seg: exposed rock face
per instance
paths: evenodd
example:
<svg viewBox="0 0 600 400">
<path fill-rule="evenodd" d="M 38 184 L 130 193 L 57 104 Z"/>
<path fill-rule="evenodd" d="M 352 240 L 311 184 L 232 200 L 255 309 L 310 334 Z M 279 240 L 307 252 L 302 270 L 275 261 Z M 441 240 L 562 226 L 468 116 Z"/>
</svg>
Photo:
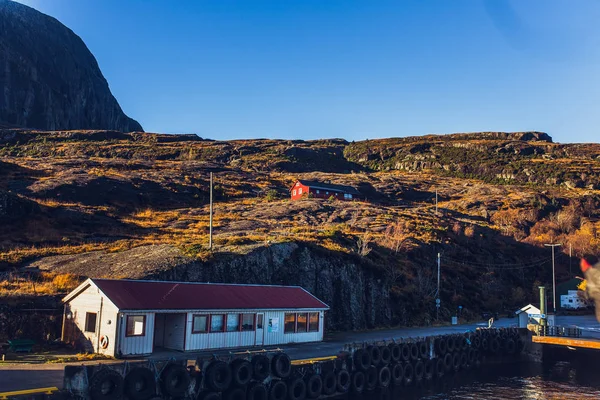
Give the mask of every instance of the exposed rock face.
<svg viewBox="0 0 600 400">
<path fill-rule="evenodd" d="M 88 129 L 109 129 L 125 132 L 142 131 L 141 125 L 124 114 L 118 103 L 111 93 L 107 83 L 100 70 L 96 60 L 84 43 L 76 34 L 55 19 L 24 5 L 8 0 L 0 0 L 0 81 L 3 90 L 0 94 L 0 125 L 15 126 L 51 130 Z"/>
</svg>

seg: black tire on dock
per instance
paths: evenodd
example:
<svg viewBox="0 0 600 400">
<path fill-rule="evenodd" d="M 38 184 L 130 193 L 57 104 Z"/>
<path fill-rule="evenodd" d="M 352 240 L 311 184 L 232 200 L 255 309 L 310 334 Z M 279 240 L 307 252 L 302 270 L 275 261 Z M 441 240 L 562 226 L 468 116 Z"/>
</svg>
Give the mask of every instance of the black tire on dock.
<svg viewBox="0 0 600 400">
<path fill-rule="evenodd" d="M 452 336 L 445 336 L 444 338 L 446 342 L 446 348 L 448 353 L 452 353 L 455 349 L 454 348 L 454 341 Z"/>
<path fill-rule="evenodd" d="M 122 398 L 123 394 L 123 377 L 115 370 L 107 368 L 101 368 L 100 370 L 93 374 L 89 382 L 89 392 L 91 400 L 118 400 Z"/>
<path fill-rule="evenodd" d="M 207 368 L 205 376 L 205 381 L 208 387 L 212 390 L 221 392 L 227 390 L 231 384 L 232 378 L 231 371 L 229 367 L 225 362 L 221 361 L 213 361 Z M 174 395 L 170 396 L 178 397 Z M 183 396 L 182 394 L 177 396 Z M 187 384 L 186 387 L 187 390 Z"/>
<path fill-rule="evenodd" d="M 366 371 L 366 370 L 371 364 L 371 357 L 369 352 L 365 349 L 359 349 L 354 352 L 353 359 L 354 365 L 357 370 L 362 371 Z"/>
<path fill-rule="evenodd" d="M 468 354 L 464 351 L 460 353 L 460 366 L 462 369 L 466 369 L 468 365 Z"/>
<path fill-rule="evenodd" d="M 317 374 L 313 374 L 307 379 L 306 384 L 306 397 L 313 399 L 318 398 L 321 394 L 323 390 L 323 381 L 321 376 Z"/>
<path fill-rule="evenodd" d="M 401 359 L 406 362 L 410 360 L 410 345 L 406 343 L 400 345 L 401 353 Z"/>
<path fill-rule="evenodd" d="M 435 366 L 435 374 L 436 378 L 440 378 L 443 377 L 444 374 L 446 369 L 444 363 L 444 359 L 442 358 L 438 358 L 434 360 Z"/>
<path fill-rule="evenodd" d="M 485 337 L 481 340 L 481 344 L 480 348 L 485 352 L 486 352 L 489 350 L 490 342 L 488 338 L 486 337 Z"/>
<path fill-rule="evenodd" d="M 389 387 L 391 380 L 391 372 L 389 368 L 390 367 L 384 366 L 378 370 L 378 386 L 381 388 L 385 388 Z"/>
<path fill-rule="evenodd" d="M 419 381 L 422 380 L 425 372 L 425 370 L 424 364 L 421 360 L 417 360 L 414 364 L 414 374 L 415 380 Z"/>
<path fill-rule="evenodd" d="M 271 364 L 271 369 L 274 375 L 280 378 L 285 379 L 289 377 L 291 373 L 291 361 L 288 355 L 284 353 L 279 353 L 272 357 Z"/>
<path fill-rule="evenodd" d="M 337 381 L 337 377 L 335 372 L 331 371 L 328 371 L 323 374 L 322 378 L 323 382 L 323 393 L 326 395 L 331 395 L 335 393 L 336 391 Z"/>
<path fill-rule="evenodd" d="M 447 344 L 446 340 L 442 337 L 439 337 L 434 340 L 436 354 L 438 357 L 442 357 L 446 354 L 447 350 Z"/>
<path fill-rule="evenodd" d="M 183 397 L 189 388 L 190 380 L 187 368 L 182 365 L 173 363 L 166 366 L 161 373 L 161 388 L 164 394 L 173 397 Z M 230 371 L 228 365 L 223 362 L 224 368 L 230 378 Z M 230 380 L 229 380 L 225 389 L 229 386 Z"/>
<path fill-rule="evenodd" d="M 288 384 L 288 399 L 295 400 L 302 400 L 306 398 L 307 390 L 306 385 L 303 379 L 298 377 L 291 380 Z"/>
<path fill-rule="evenodd" d="M 493 338 L 490 343 L 489 348 L 490 352 L 493 354 L 497 354 L 499 352 L 500 348 L 500 342 L 498 338 Z"/>
<path fill-rule="evenodd" d="M 251 363 L 244 359 L 236 359 L 231 362 L 232 383 L 239 387 L 247 385 L 253 377 L 253 369 Z"/>
<path fill-rule="evenodd" d="M 481 344 L 481 339 L 479 335 L 475 335 L 472 339 L 472 347 L 476 349 L 479 349 Z"/>
<path fill-rule="evenodd" d="M 366 382 L 365 374 L 361 371 L 356 371 L 352 373 L 351 378 L 351 388 L 352 392 L 357 393 L 361 393 L 364 391 L 365 387 L 365 380 Z"/>
<path fill-rule="evenodd" d="M 384 366 L 388 365 L 391 362 L 392 356 L 390 348 L 387 346 L 381 346 L 380 349 L 381 360 L 380 364 Z"/>
<path fill-rule="evenodd" d="M 367 352 L 370 354 L 371 358 L 371 365 L 376 366 L 380 365 L 381 359 L 381 352 L 378 346 L 372 345 L 368 346 L 367 347 Z"/>
<path fill-rule="evenodd" d="M 263 383 L 257 382 L 253 382 L 248 385 L 246 396 L 246 400 L 268 400 L 268 391 L 266 387 Z"/>
<path fill-rule="evenodd" d="M 410 346 L 410 359 L 414 361 L 415 359 L 416 361 L 419 357 L 419 348 L 417 344 L 418 343 L 411 343 Z"/>
<path fill-rule="evenodd" d="M 367 370 L 365 374 L 365 389 L 369 391 L 373 390 L 376 388 L 378 379 L 378 371 L 376 367 L 372 365 Z"/>
<path fill-rule="evenodd" d="M 272 381 L 271 386 L 269 390 L 269 400 L 285 400 L 287 396 L 287 388 L 288 390 L 287 384 L 283 381 L 279 380 L 276 380 Z"/>
<path fill-rule="evenodd" d="M 131 400 L 147 400 L 156 395 L 156 381 L 154 372 L 147 368 L 143 367 L 135 367 L 125 376 L 124 383 L 124 394 Z"/>
<path fill-rule="evenodd" d="M 419 351 L 419 357 L 424 360 L 429 359 L 429 347 L 427 342 L 423 341 L 422 341 L 418 343 Z"/>
<path fill-rule="evenodd" d="M 407 362 L 404 366 L 404 386 L 408 386 L 413 382 L 414 378 L 414 368 L 412 364 L 408 363 Z"/>
<path fill-rule="evenodd" d="M 505 349 L 507 354 L 512 355 L 516 353 L 516 351 L 517 347 L 515 342 L 512 338 L 508 338 L 510 339 L 507 339 L 505 345 Z"/>
<path fill-rule="evenodd" d="M 461 362 L 461 353 L 455 352 L 457 353 L 453 353 L 452 358 L 452 363 L 453 369 L 454 371 L 458 371 L 460 370 Z"/>
<path fill-rule="evenodd" d="M 337 372 L 336 379 L 336 388 L 338 392 L 343 393 L 347 393 L 351 385 L 351 378 L 349 372 L 346 370 L 340 370 Z"/>
<path fill-rule="evenodd" d="M 399 362 L 401 358 L 401 349 L 399 345 L 395 343 L 391 343 L 389 346 L 391 353 L 391 360 L 394 364 L 395 363 Z"/>
<path fill-rule="evenodd" d="M 428 359 L 424 361 L 425 372 L 424 370 L 424 379 L 427 380 L 431 380 L 433 377 L 435 365 L 433 361 L 434 360 Z"/>
<path fill-rule="evenodd" d="M 450 372 L 453 368 L 453 355 L 450 353 L 446 353 L 446 354 L 443 359 L 445 371 L 448 372 Z"/>
<path fill-rule="evenodd" d="M 251 363 L 253 371 L 253 376 L 255 380 L 259 381 L 263 381 L 270 375 L 271 369 L 271 364 L 268 357 L 264 355 L 258 355 L 252 356 Z"/>
<path fill-rule="evenodd" d="M 469 367 L 470 366 L 472 367 L 475 366 L 475 360 L 476 350 L 475 350 L 472 348 L 470 348 L 467 353 Z"/>
<path fill-rule="evenodd" d="M 207 391 L 203 391 L 205 392 L 200 392 L 196 398 L 198 400 L 221 400 L 221 396 L 219 393 Z M 162 397 L 158 397 L 159 400 L 162 400 Z"/>
<path fill-rule="evenodd" d="M 402 384 L 404 377 L 404 369 L 402 364 L 398 363 L 394 364 L 391 370 L 392 380 L 393 384 L 397 386 Z"/>
<path fill-rule="evenodd" d="M 234 387 L 229 389 L 223 393 L 222 398 L 224 400 L 246 400 L 246 393 L 244 389 L 239 387 Z"/>
</svg>

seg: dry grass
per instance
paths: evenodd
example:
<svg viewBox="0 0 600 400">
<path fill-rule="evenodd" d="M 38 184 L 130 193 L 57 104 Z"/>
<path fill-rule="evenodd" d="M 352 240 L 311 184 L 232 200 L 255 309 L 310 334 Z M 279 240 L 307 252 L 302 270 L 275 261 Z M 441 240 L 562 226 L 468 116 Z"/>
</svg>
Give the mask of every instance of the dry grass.
<svg viewBox="0 0 600 400">
<path fill-rule="evenodd" d="M 46 295 L 51 295 L 59 293 L 66 293 L 74 289 L 81 283 L 81 279 L 72 274 L 57 274 L 49 272 L 44 272 L 37 274 L 31 274 L 27 276 L 19 275 L 15 274 L 0 282 L 0 297 L 9 296 Z"/>
</svg>

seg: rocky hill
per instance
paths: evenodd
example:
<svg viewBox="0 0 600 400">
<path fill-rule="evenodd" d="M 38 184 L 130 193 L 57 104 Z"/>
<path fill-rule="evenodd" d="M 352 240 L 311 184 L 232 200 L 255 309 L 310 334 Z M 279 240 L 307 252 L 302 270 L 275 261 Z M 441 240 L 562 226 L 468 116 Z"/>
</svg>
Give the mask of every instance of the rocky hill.
<svg viewBox="0 0 600 400">
<path fill-rule="evenodd" d="M 0 125 L 54 130 L 71 129 L 109 129 L 126 132 L 142 131 L 141 125 L 124 114 L 118 103 L 111 93 L 107 82 L 100 71 L 97 61 L 80 38 L 57 20 L 19 3 L 8 0 L 0 0 L 0 86 L 4 89 L 0 99 Z"/>
<path fill-rule="evenodd" d="M 473 318 L 483 311 L 510 312 L 536 297 L 537 284 L 551 282 L 550 252 L 542 244 L 556 241 L 565 244 L 557 259 L 558 282 L 577 272 L 577 257 L 590 252 L 600 253 L 599 212 L 600 145 L 555 144 L 547 134 L 538 132 L 461 134 L 348 142 L 340 139 L 309 141 L 271 140 L 213 141 L 190 135 L 166 135 L 109 131 L 45 131 L 0 129 L 0 256 L 0 296 L 31 298 L 64 292 L 86 276 L 149 278 L 218 282 L 298 284 L 309 289 L 332 307 L 328 320 L 329 329 L 358 329 L 392 325 L 428 324 L 435 321 L 436 255 L 442 253 L 441 315 L 446 319 L 462 304 L 465 316 Z M 289 187 L 298 178 L 351 185 L 367 196 L 367 202 L 345 202 L 319 199 L 289 200 Z M 208 250 L 208 193 L 209 171 L 215 174 L 214 249 Z M 439 200 L 437 213 L 434 205 L 437 191 Z M 573 250 L 573 260 L 568 258 L 569 245 Z"/>
</svg>

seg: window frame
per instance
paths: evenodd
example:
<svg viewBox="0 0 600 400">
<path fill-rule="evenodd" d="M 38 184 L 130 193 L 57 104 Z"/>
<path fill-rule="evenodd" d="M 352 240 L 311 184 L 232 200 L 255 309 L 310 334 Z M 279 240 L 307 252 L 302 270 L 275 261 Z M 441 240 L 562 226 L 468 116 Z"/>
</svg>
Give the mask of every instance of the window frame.
<svg viewBox="0 0 600 400">
<path fill-rule="evenodd" d="M 194 334 L 204 334 L 209 333 L 210 329 L 210 314 L 193 314 L 192 317 L 192 326 L 191 333 Z M 200 330 L 200 331 L 195 330 L 195 325 L 194 320 L 195 322 L 196 317 L 206 317 L 205 324 L 205 329 L 204 331 Z"/>
<path fill-rule="evenodd" d="M 296 313 L 296 333 L 308 333 L 308 327 L 309 317 L 309 313 L 307 312 L 299 312 L 301 313 Z M 305 323 L 303 324 L 300 323 L 299 319 L 300 315 L 304 315 L 306 318 Z M 299 330 L 298 327 L 304 325 L 304 330 Z"/>
<path fill-rule="evenodd" d="M 308 319 L 308 331 L 306 332 L 310 333 L 319 332 L 320 330 L 320 312 L 309 312 Z M 316 327 L 316 331 L 315 329 L 311 329 L 311 315 L 315 315 L 317 316 Z"/>
<path fill-rule="evenodd" d="M 86 312 L 85 319 L 84 332 L 89 333 L 96 333 L 97 331 L 97 324 L 98 320 L 97 319 L 97 314 L 99 313 L 91 312 Z M 92 314 L 94 317 L 94 330 L 88 330 L 89 319 Z"/>
<path fill-rule="evenodd" d="M 144 337 L 146 334 L 146 315 L 136 314 L 129 315 L 129 313 L 126 318 L 126 325 L 125 329 L 126 333 L 126 337 Z M 142 317 L 143 328 L 141 334 L 129 333 L 128 331 L 129 323 L 129 319 L 134 317 Z"/>
<path fill-rule="evenodd" d="M 240 313 L 240 332 L 248 332 L 255 331 L 256 329 L 256 318 L 257 318 L 255 313 Z M 250 329 L 244 329 L 244 325 L 243 320 L 244 322 L 244 316 L 248 316 L 251 318 L 252 324 Z"/>
<path fill-rule="evenodd" d="M 293 194 L 295 197 L 296 193 L 296 189 L 293 190 Z"/>
<path fill-rule="evenodd" d="M 225 327 L 224 332 L 230 333 L 235 332 L 240 332 L 241 328 L 241 314 L 239 313 L 228 313 L 227 315 L 226 313 L 225 322 L 224 320 Z M 228 321 L 230 320 L 229 316 L 236 316 L 237 325 L 235 330 L 229 330 Z"/>
<path fill-rule="evenodd" d="M 210 314 L 210 320 L 209 329 L 209 333 L 221 333 L 226 332 L 226 319 L 225 315 L 227 314 Z M 220 316 L 223 318 L 222 321 L 222 329 L 220 330 L 214 330 L 213 332 L 212 325 L 212 320 L 214 316 Z"/>
<path fill-rule="evenodd" d="M 296 333 L 297 316 L 296 313 L 284 313 L 284 334 L 295 333 Z M 287 323 L 286 318 L 288 315 L 292 315 L 294 316 L 293 329 L 294 330 L 290 331 L 287 329 Z"/>
</svg>

